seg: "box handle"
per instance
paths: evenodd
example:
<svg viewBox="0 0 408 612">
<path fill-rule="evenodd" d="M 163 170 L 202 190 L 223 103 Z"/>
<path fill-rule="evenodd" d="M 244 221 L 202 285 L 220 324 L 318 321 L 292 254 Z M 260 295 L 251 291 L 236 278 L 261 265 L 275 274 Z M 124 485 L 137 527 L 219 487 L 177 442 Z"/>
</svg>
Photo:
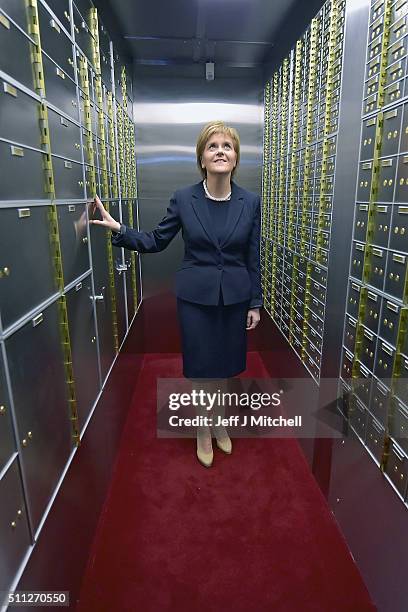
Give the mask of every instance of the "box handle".
<svg viewBox="0 0 408 612">
<path fill-rule="evenodd" d="M 383 343 L 382 344 L 382 350 L 390 356 L 394 355 L 393 354 L 393 349 L 387 345 Z"/>
<path fill-rule="evenodd" d="M 43 313 L 39 313 L 37 316 L 32 319 L 32 323 L 33 327 L 34 327 L 38 325 L 42 322 L 43 322 Z"/>
<path fill-rule="evenodd" d="M 4 92 L 14 97 L 16 97 L 18 96 L 17 89 L 8 83 L 4 82 L 3 83 L 3 88 Z"/>
<path fill-rule="evenodd" d="M 30 208 L 19 208 L 18 211 L 18 217 L 21 218 L 26 218 L 30 217 L 31 213 Z"/>
<path fill-rule="evenodd" d="M 17 146 L 12 145 L 10 146 L 11 154 L 14 156 L 20 157 L 24 157 L 24 151 L 21 147 L 17 147 Z"/>
<path fill-rule="evenodd" d="M 10 30 L 10 22 L 6 17 L 6 16 L 1 13 L 0 14 L 0 24 L 4 26 L 6 29 Z"/>
<path fill-rule="evenodd" d="M 59 35 L 61 32 L 61 30 L 59 26 L 55 20 L 53 19 L 51 19 L 50 22 L 50 27 L 56 31 Z"/>
<path fill-rule="evenodd" d="M 398 314 L 399 310 L 399 306 L 398 305 L 388 301 L 386 303 L 386 307 L 390 310 Z"/>
<path fill-rule="evenodd" d="M 390 111 L 385 114 L 384 117 L 386 120 L 397 117 L 398 111 L 397 109 Z M 399 69 L 401 66 L 401 62 L 399 62 Z"/>
</svg>

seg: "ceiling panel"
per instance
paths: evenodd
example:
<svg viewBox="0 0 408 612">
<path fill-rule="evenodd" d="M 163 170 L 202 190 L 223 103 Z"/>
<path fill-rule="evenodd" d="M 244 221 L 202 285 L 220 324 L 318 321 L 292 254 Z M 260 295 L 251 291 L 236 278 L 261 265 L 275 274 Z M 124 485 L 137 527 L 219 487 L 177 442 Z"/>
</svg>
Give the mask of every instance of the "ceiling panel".
<svg viewBox="0 0 408 612">
<path fill-rule="evenodd" d="M 206 34 L 208 38 L 217 39 L 230 39 L 248 41 L 266 41 L 270 40 L 289 10 L 295 2 L 294 0 L 242 0 L 203 0 L 202 4 L 205 8 L 206 20 Z"/>
<path fill-rule="evenodd" d="M 191 37 L 195 36 L 197 15 L 197 0 L 177 0 L 176 2 L 159 0 L 135 0 L 131 1 L 127 0 L 113 0 L 112 7 L 116 13 L 124 35 L 128 34 L 133 35 L 146 35 L 166 37 Z"/>
<path fill-rule="evenodd" d="M 143 41 L 131 40 L 129 43 L 135 59 L 149 61 L 154 60 L 166 62 L 167 61 L 187 60 L 192 58 L 193 54 L 193 43 L 191 40 L 181 41 L 157 40 L 151 41 Z"/>
<path fill-rule="evenodd" d="M 126 39 L 134 58 L 141 64 L 158 63 L 181 63 L 202 64 L 208 61 L 214 61 L 220 65 L 233 63 L 259 65 L 271 51 L 274 42 L 284 21 L 288 22 L 288 15 L 293 14 L 300 4 L 300 0 L 180 0 L 172 2 L 168 0 L 105 0 L 115 14 L 123 35 Z"/>
</svg>

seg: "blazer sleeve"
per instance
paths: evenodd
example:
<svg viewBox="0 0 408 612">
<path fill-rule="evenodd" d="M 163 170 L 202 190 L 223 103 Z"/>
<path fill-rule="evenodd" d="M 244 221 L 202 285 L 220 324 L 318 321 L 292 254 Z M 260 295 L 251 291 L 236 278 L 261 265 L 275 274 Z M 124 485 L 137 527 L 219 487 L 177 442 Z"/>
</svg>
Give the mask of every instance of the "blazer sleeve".
<svg viewBox="0 0 408 612">
<path fill-rule="evenodd" d="M 174 194 L 170 201 L 166 214 L 153 231 L 138 231 L 125 225 L 125 230 L 120 233 L 112 233 L 111 241 L 114 246 L 121 247 L 143 253 L 152 253 L 159 252 L 165 249 L 181 228 L 181 223 L 179 215 L 176 194 Z"/>
<path fill-rule="evenodd" d="M 250 276 L 252 288 L 251 291 L 251 298 L 249 308 L 255 308 L 262 307 L 263 302 L 261 281 L 260 262 L 260 231 L 261 219 L 260 198 L 257 197 L 254 209 L 254 214 L 252 230 L 251 229 L 247 254 L 247 268 Z"/>
</svg>

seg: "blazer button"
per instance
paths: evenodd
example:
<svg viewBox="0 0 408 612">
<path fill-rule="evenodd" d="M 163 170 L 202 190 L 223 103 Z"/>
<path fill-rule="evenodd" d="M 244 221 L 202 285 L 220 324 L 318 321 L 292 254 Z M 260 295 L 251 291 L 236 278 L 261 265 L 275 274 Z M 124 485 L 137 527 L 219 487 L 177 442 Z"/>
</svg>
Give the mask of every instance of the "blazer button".
<svg viewBox="0 0 408 612">
<path fill-rule="evenodd" d="M 218 269 L 221 270 L 223 269 L 223 265 L 222 264 L 218 264 Z"/>
</svg>

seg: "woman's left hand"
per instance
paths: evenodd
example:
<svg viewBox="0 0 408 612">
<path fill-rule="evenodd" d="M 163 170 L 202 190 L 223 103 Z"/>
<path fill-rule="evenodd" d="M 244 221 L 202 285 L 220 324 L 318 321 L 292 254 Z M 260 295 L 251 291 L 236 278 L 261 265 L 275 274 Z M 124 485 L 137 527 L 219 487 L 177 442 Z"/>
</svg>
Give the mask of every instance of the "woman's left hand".
<svg viewBox="0 0 408 612">
<path fill-rule="evenodd" d="M 249 330 L 254 329 L 258 324 L 260 320 L 260 312 L 259 308 L 256 308 L 248 310 L 247 317 L 247 325 L 246 329 Z"/>
</svg>

